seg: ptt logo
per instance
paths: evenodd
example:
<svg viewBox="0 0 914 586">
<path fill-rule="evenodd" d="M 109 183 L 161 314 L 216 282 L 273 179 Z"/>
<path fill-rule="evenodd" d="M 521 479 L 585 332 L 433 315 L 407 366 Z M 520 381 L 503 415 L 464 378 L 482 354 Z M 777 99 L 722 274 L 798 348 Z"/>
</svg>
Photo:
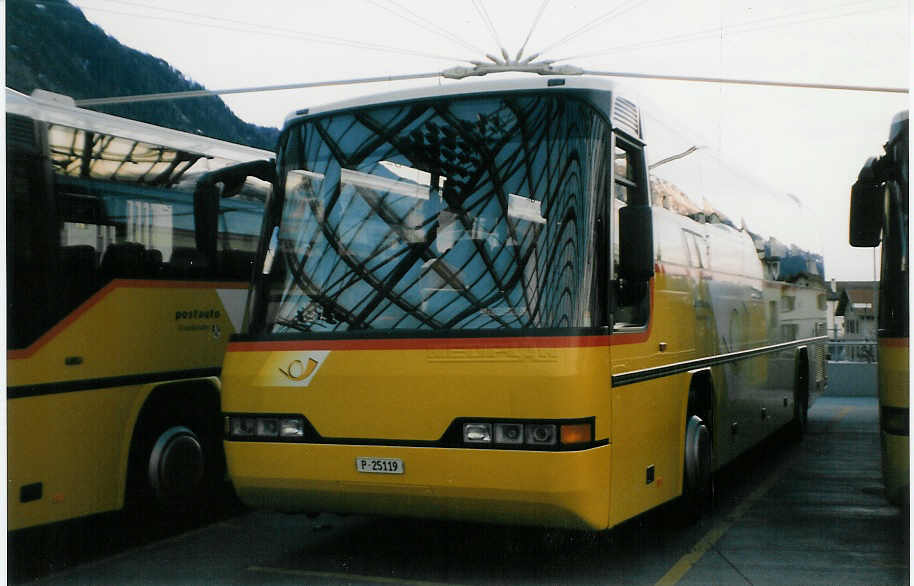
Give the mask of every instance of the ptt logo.
<svg viewBox="0 0 914 586">
<path fill-rule="evenodd" d="M 282 386 L 308 386 L 317 374 L 330 352 L 326 351 L 312 351 L 305 353 L 284 353 L 274 364 L 274 373 L 279 373 L 273 375 L 274 384 L 278 382 Z"/>
<path fill-rule="evenodd" d="M 318 362 L 312 358 L 307 358 L 307 365 L 300 360 L 297 359 L 292 361 L 285 369 L 279 367 L 279 371 L 289 379 L 289 380 L 297 382 L 303 380 L 312 374 L 316 369 L 318 365 Z"/>
</svg>

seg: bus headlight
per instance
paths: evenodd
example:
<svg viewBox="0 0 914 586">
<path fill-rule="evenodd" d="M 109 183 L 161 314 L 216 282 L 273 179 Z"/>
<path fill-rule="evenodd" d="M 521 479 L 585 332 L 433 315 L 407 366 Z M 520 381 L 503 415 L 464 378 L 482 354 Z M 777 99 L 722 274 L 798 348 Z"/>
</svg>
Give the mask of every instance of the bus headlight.
<svg viewBox="0 0 914 586">
<path fill-rule="evenodd" d="M 257 437 L 275 437 L 279 435 L 279 423 L 277 419 L 269 418 L 257 418 Z"/>
<path fill-rule="evenodd" d="M 302 419 L 294 418 L 287 418 L 280 420 L 280 437 L 304 437 L 304 422 Z"/>
<path fill-rule="evenodd" d="M 453 426 L 459 426 L 459 439 L 465 447 L 476 448 L 526 449 L 543 450 L 572 450 L 585 449 L 594 444 L 594 418 L 587 418 L 560 420 L 508 420 L 467 418 L 455 421 Z"/>
<path fill-rule="evenodd" d="M 248 437 L 256 435 L 257 420 L 255 418 L 245 417 L 234 417 L 230 419 L 230 437 Z"/>
<path fill-rule="evenodd" d="M 494 427 L 495 431 L 495 442 L 499 444 L 522 444 L 524 440 L 524 428 L 523 424 L 513 423 L 496 423 Z"/>
<path fill-rule="evenodd" d="M 229 415 L 225 419 L 226 439 L 232 440 L 285 439 L 291 440 L 304 438 L 306 434 L 304 417 L 273 415 L 275 416 Z"/>
<path fill-rule="evenodd" d="M 492 439 L 492 425 L 488 423 L 467 423 L 463 425 L 463 438 L 466 443 L 491 443 Z"/>
<path fill-rule="evenodd" d="M 556 444 L 556 426 L 553 424 L 534 424 L 526 426 L 526 440 L 528 444 L 535 445 L 552 445 Z"/>
</svg>

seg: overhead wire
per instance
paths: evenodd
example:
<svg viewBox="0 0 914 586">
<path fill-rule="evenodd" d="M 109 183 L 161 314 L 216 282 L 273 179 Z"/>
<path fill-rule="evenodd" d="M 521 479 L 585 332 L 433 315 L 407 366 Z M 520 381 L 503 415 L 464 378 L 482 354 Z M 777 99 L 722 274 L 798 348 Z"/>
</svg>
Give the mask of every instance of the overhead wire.
<svg viewBox="0 0 914 586">
<path fill-rule="evenodd" d="M 531 26 L 523 43 L 517 54 L 515 60 L 520 60 L 523 53 L 547 6 L 551 0 L 543 0 Z"/>
<path fill-rule="evenodd" d="M 200 90 L 91 99 L 76 101 L 80 107 L 117 103 L 140 102 L 242 93 L 248 93 L 392 81 L 438 77 L 442 72 L 426 72 L 426 73 L 359 78 L 341 80 L 310 82 L 217 90 Z M 601 71 L 582 71 L 589 75 L 711 83 L 804 88 L 874 92 L 906 93 L 908 88 L 868 86 L 840 84 L 808 83 L 653 74 L 646 73 Z M 338 39 L 324 35 L 313 35 L 290 30 L 247 23 L 224 18 L 166 9 L 120 0 L 108 0 L 116 3 L 187 15 L 216 21 L 236 23 L 276 31 L 286 36 L 303 37 L 319 37 L 324 42 L 427 56 L 431 56 L 424 53 Z M 765 27 L 779 26 L 784 19 L 820 14 L 823 10 L 797 12 L 782 16 L 765 18 L 736 25 L 726 30 L 750 31 Z M 559 41 L 564 42 L 586 32 L 606 19 L 622 10 L 630 10 L 646 0 L 636 0 L 622 3 L 587 26 L 580 28 Z M 472 0 L 483 21 L 489 29 L 496 41 L 500 45 L 494 26 L 484 7 Z M 649 43 L 667 42 L 699 34 L 720 34 L 720 27 L 658 40 Z M 544 0 L 527 36 L 524 46 L 532 35 L 549 1 Z M 262 32 L 197 22 L 179 21 L 184 23 L 244 32 Z M 836 8 L 854 8 L 868 2 L 852 2 Z M 177 21 L 171 18 L 142 15 L 146 18 Z M 822 18 L 842 18 L 850 14 L 841 14 Z M 98 10 L 118 13 L 107 9 L 92 8 Z M 447 57 L 432 56 L 441 59 L 453 60 Z M 142 16 L 134 13 L 126 16 Z M 452 59 L 456 61 L 466 61 L 462 59 Z M 620 50 L 622 46 L 612 49 Z"/>
<path fill-rule="evenodd" d="M 401 19 L 416 25 L 424 30 L 427 28 L 432 29 L 440 35 L 464 47 L 481 55 L 486 54 L 485 50 L 469 42 L 434 22 L 418 14 L 395 0 L 386 0 L 387 3 L 401 10 L 401 14 L 389 6 L 382 4 L 382 0 L 365 0 L 376 6 L 393 14 Z"/>
<path fill-rule="evenodd" d="M 243 93 L 250 93 L 334 86 L 409 80 L 438 77 L 441 72 L 425 72 L 427 73 L 395 75 L 337 80 L 298 83 L 213 90 L 193 90 L 108 97 L 94 98 L 75 100 L 75 105 L 79 107 L 91 107 L 105 105 L 159 101 L 194 98 Z"/>
<path fill-rule="evenodd" d="M 111 14 L 172 22 L 194 26 L 246 33 L 251 33 L 297 39 L 338 46 L 344 46 L 382 52 L 427 58 L 453 62 L 463 62 L 468 60 L 458 57 L 434 54 L 414 50 L 356 41 L 315 33 L 307 33 L 293 29 L 289 29 L 184 11 L 116 0 L 102 0 L 109 2 L 164 12 L 211 20 L 217 22 L 211 23 L 180 18 L 114 10 L 82 2 L 73 4 L 79 8 Z M 219 22 L 224 22 L 234 26 L 216 24 Z"/>
<path fill-rule="evenodd" d="M 506 61 L 508 57 L 507 52 L 501 42 L 493 22 L 485 8 L 481 0 L 471 0 L 475 9 L 490 33 L 497 47 L 505 58 Z M 490 55 L 486 55 L 491 59 L 497 62 L 497 60 Z"/>
<path fill-rule="evenodd" d="M 569 42 L 580 35 L 584 34 L 601 25 L 608 19 L 615 16 L 620 16 L 634 9 L 639 5 L 644 3 L 647 0 L 625 0 L 596 19 L 568 34 L 550 45 L 539 51 L 541 55 Z"/>
<path fill-rule="evenodd" d="M 602 56 L 620 52 L 662 47 L 715 38 L 724 33 L 736 34 L 749 33 L 785 26 L 838 19 L 878 10 L 890 8 L 892 4 L 886 5 L 875 4 L 870 0 L 862 2 L 854 2 L 822 9 L 801 11 L 749 21 L 725 27 L 721 26 L 668 36 L 647 41 L 618 45 L 593 52 L 557 58 L 552 62 L 561 62 Z M 846 8 L 853 8 L 870 4 L 868 9 L 861 9 L 841 14 L 829 14 L 825 16 L 813 16 L 818 14 L 827 13 Z M 789 20 L 804 16 L 810 17 L 797 20 Z"/>
<path fill-rule="evenodd" d="M 699 76 L 694 76 L 655 74 L 631 72 L 621 72 L 590 70 L 582 70 L 582 75 L 587 75 L 655 80 L 677 81 L 739 85 L 812 89 L 854 91 L 884 93 L 909 93 L 908 87 L 872 86 L 845 84 L 807 83 L 789 81 L 761 80 Z"/>
<path fill-rule="evenodd" d="M 583 59 L 608 55 L 615 53 L 635 50 L 657 48 L 717 38 L 721 33 L 729 33 L 733 34 L 748 33 L 765 30 L 783 25 L 779 23 L 765 26 L 735 30 L 731 28 L 718 28 L 710 29 L 658 39 L 651 41 L 620 45 L 595 52 L 554 59 L 555 62 Z M 798 24 L 802 22 L 811 22 L 821 19 L 809 19 L 805 21 L 798 21 L 787 24 Z M 840 17 L 855 15 L 867 11 L 856 11 Z M 839 17 L 830 17 L 826 20 Z"/>
<path fill-rule="evenodd" d="M 242 93 L 256 93 L 260 92 L 370 83 L 408 80 L 438 77 L 442 72 L 427 72 L 425 73 L 398 75 L 277 85 L 215 90 L 194 90 L 177 92 L 83 99 L 75 102 L 78 107 L 89 107 L 105 105 L 169 100 Z M 632 72 L 621 72 L 585 70 L 581 74 L 587 75 L 643 79 L 741 85 L 812 89 L 853 91 L 883 93 L 909 93 L 909 88 L 881 86 L 870 86 L 842 84 L 807 83 L 789 81 L 761 80 L 697 76 L 668 75 Z"/>
</svg>

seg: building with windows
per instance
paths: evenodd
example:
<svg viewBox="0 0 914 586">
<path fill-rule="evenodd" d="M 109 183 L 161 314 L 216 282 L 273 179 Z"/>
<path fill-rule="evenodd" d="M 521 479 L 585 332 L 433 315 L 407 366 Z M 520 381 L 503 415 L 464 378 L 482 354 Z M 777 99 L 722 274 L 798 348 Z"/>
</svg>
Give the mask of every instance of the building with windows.
<svg viewBox="0 0 914 586">
<path fill-rule="evenodd" d="M 868 281 L 855 281 L 839 282 L 832 281 L 828 298 L 828 334 L 830 341 L 830 360 L 872 362 L 876 360 L 875 343 L 877 336 L 877 324 L 878 282 Z"/>
<path fill-rule="evenodd" d="M 836 282 L 836 295 L 838 300 L 835 309 L 835 318 L 843 317 L 843 339 L 848 341 L 855 340 L 875 340 L 877 336 L 876 311 L 876 305 L 878 297 L 878 282 L 870 282 L 850 281 L 848 282 Z"/>
</svg>

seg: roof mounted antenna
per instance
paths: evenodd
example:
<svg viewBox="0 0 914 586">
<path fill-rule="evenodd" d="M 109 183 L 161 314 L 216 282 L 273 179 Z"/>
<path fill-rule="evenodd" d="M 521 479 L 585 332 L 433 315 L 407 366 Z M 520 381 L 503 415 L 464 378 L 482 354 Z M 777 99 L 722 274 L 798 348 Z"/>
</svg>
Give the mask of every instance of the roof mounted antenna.
<svg viewBox="0 0 914 586">
<path fill-rule="evenodd" d="M 491 73 L 516 72 L 535 73 L 541 75 L 580 75 L 584 73 L 583 69 L 569 65 L 554 66 L 554 60 L 537 60 L 543 52 L 537 52 L 524 58 L 524 51 L 544 12 L 550 0 L 543 0 L 523 43 L 513 59 L 499 41 L 494 25 L 489 17 L 481 0 L 472 0 L 474 6 L 495 40 L 501 56 L 491 53 L 486 53 L 485 57 L 491 62 L 468 60 L 474 67 L 456 66 L 442 71 L 440 76 L 451 79 L 461 79 L 473 76 L 484 76 Z"/>
<path fill-rule="evenodd" d="M 492 73 L 517 72 L 535 73 L 541 75 L 580 75 L 584 73 L 583 69 L 570 65 L 564 65 L 554 66 L 552 60 L 546 60 L 534 61 L 540 54 L 536 54 L 520 60 L 521 54 L 517 54 L 519 58 L 499 60 L 490 54 L 486 56 L 493 62 L 470 61 L 475 67 L 456 66 L 442 71 L 441 76 L 451 79 L 461 79 L 473 76 L 484 76 Z"/>
</svg>

